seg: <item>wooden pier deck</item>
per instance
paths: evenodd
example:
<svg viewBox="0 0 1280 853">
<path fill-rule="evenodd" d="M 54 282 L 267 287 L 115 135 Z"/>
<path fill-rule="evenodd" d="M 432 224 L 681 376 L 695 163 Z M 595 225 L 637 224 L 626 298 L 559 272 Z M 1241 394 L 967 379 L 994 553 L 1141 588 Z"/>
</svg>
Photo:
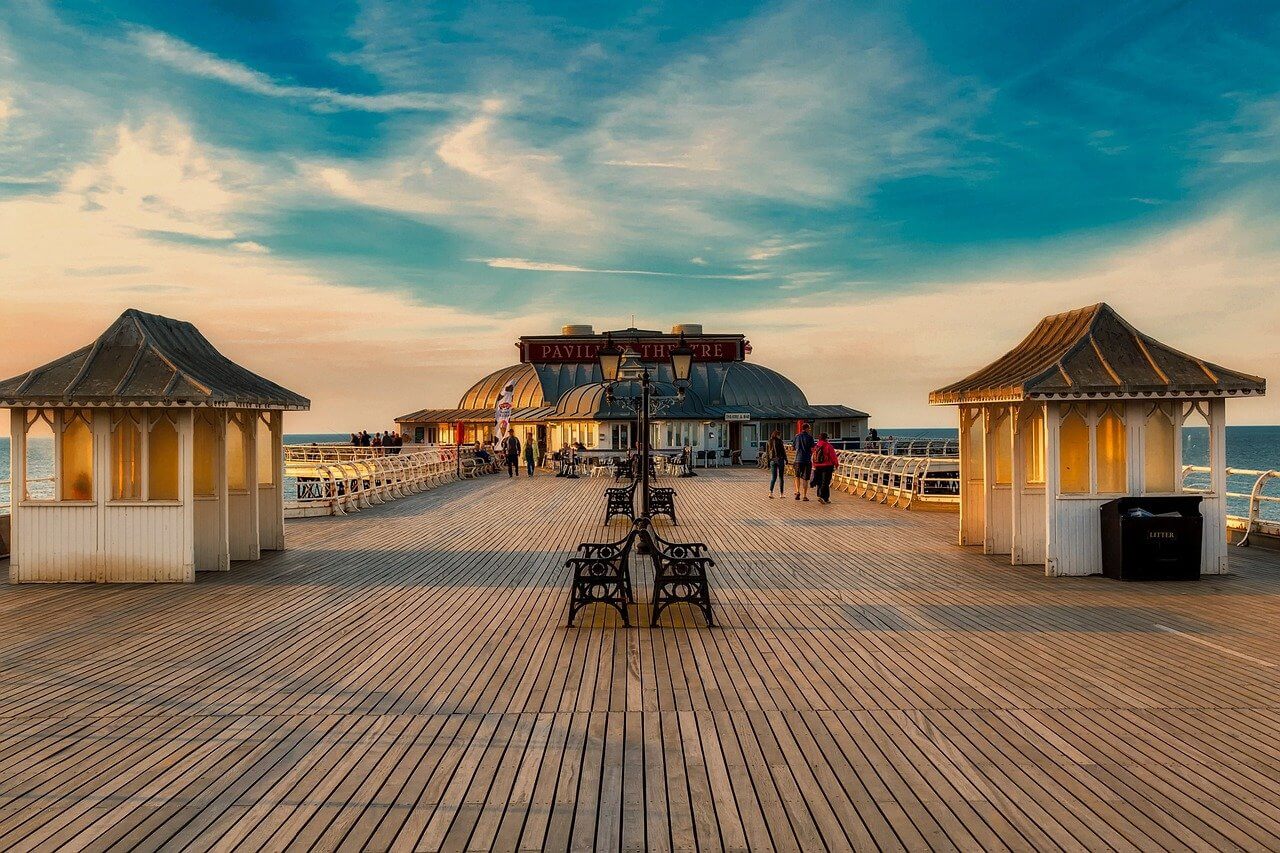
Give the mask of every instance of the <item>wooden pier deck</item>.
<svg viewBox="0 0 1280 853">
<path fill-rule="evenodd" d="M 604 607 L 587 612 L 579 629 L 565 628 L 565 553 L 583 539 L 601 540 L 602 480 L 492 478 L 455 484 L 354 516 L 289 522 L 290 550 L 186 586 L 0 586 L 0 849 L 649 849 L 1263 850 L 1280 847 L 1280 556 L 1233 550 L 1234 574 L 1191 584 L 1128 585 L 1096 578 L 1051 579 L 953 545 L 955 516 L 888 509 L 839 494 L 833 506 L 766 499 L 759 472 L 733 470 L 677 481 L 682 537 L 709 541 L 719 562 L 714 591 L 721 628 L 703 629 L 692 611 L 672 610 L 675 627 L 623 629 Z M 640 564 L 638 598 L 648 601 L 648 566 Z"/>
</svg>

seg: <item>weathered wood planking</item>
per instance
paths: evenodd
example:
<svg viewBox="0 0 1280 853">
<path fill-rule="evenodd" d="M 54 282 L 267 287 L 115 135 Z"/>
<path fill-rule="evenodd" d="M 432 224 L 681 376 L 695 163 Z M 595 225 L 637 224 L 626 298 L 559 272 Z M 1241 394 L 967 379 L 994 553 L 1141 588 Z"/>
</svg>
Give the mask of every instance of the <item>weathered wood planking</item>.
<svg viewBox="0 0 1280 853">
<path fill-rule="evenodd" d="M 578 629 L 567 629 L 565 556 L 580 540 L 618 537 L 598 524 L 606 480 L 495 477 L 455 484 L 353 516 L 294 521 L 286 526 L 290 549 L 180 587 L 0 587 L 0 847 L 16 849 L 710 849 L 1275 849 L 1280 832 L 1280 557 L 1246 549 L 1232 552 L 1233 575 L 1189 584 L 1126 585 L 1097 578 L 1056 579 L 955 544 L 955 516 L 902 512 L 838 494 L 832 506 L 766 498 L 758 471 L 725 471 L 677 481 L 682 524 L 663 535 L 708 541 L 715 550 L 718 629 L 707 630 L 693 611 L 673 607 L 666 629 L 625 629 L 602 607 L 583 612 Z M 637 563 L 638 624 L 646 623 L 651 566 Z"/>
</svg>

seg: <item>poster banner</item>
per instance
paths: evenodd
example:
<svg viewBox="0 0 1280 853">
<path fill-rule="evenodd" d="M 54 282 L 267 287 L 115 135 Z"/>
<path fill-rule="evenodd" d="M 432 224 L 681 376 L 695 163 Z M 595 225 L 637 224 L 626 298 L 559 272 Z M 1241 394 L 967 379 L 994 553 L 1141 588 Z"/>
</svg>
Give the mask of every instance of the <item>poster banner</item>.
<svg viewBox="0 0 1280 853">
<path fill-rule="evenodd" d="M 495 412 L 497 435 L 499 442 L 505 436 L 509 427 L 513 408 L 512 404 L 515 381 L 513 380 L 506 384 L 498 398 Z"/>
</svg>

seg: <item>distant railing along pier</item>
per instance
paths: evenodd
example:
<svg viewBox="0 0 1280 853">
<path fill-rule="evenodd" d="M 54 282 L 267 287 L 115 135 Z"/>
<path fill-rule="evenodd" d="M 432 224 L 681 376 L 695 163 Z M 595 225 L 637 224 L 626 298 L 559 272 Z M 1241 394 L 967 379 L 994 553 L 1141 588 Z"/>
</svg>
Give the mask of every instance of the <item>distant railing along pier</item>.
<svg viewBox="0 0 1280 853">
<path fill-rule="evenodd" d="M 296 498 L 285 501 L 286 516 L 343 515 L 434 488 L 445 483 L 477 475 L 482 467 L 473 450 L 451 446 L 408 445 L 396 448 L 359 447 L 350 445 L 287 445 L 285 449 L 286 476 L 297 479 Z"/>
<path fill-rule="evenodd" d="M 957 456 L 889 455 L 877 449 L 870 451 L 837 450 L 837 464 L 832 480 L 833 487 L 853 495 L 900 508 L 915 508 L 959 509 L 959 469 Z M 794 451 L 788 447 L 788 465 L 793 469 Z"/>
<path fill-rule="evenodd" d="M 1273 481 L 1280 483 L 1280 471 L 1228 468 L 1226 470 L 1227 490 L 1225 494 L 1229 506 L 1244 504 L 1245 515 L 1232 514 L 1228 509 L 1227 519 L 1229 528 L 1242 534 L 1237 546 L 1248 546 L 1250 534 L 1256 533 L 1273 537 L 1280 536 L 1280 520 L 1264 517 L 1264 508 L 1271 506 L 1280 508 L 1280 494 L 1265 494 L 1266 486 Z M 1192 493 L 1209 491 L 1208 479 L 1211 469 L 1205 466 L 1185 465 L 1182 474 L 1182 491 Z M 1242 484 L 1249 491 L 1232 491 L 1232 481 Z"/>
</svg>

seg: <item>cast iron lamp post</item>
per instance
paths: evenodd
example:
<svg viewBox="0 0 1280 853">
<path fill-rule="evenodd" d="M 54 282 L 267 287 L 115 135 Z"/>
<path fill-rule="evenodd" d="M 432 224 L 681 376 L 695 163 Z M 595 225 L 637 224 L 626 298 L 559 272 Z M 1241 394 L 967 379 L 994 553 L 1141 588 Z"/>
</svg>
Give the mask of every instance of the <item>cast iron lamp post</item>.
<svg viewBox="0 0 1280 853">
<path fill-rule="evenodd" d="M 633 350 L 622 351 L 613 342 L 611 335 L 606 335 L 605 346 L 597 353 L 609 400 L 612 400 L 612 386 L 622 382 L 637 381 L 641 387 L 641 398 L 638 416 L 642 489 L 640 514 L 635 523 L 645 534 L 641 542 L 647 544 L 647 530 L 650 523 L 650 480 L 649 476 L 651 460 L 650 435 L 650 402 L 653 395 L 654 375 Z M 683 385 L 689 381 L 693 359 L 693 351 L 681 333 L 678 344 L 669 352 L 674 380 L 677 384 L 677 399 L 683 399 L 685 392 Z"/>
</svg>

